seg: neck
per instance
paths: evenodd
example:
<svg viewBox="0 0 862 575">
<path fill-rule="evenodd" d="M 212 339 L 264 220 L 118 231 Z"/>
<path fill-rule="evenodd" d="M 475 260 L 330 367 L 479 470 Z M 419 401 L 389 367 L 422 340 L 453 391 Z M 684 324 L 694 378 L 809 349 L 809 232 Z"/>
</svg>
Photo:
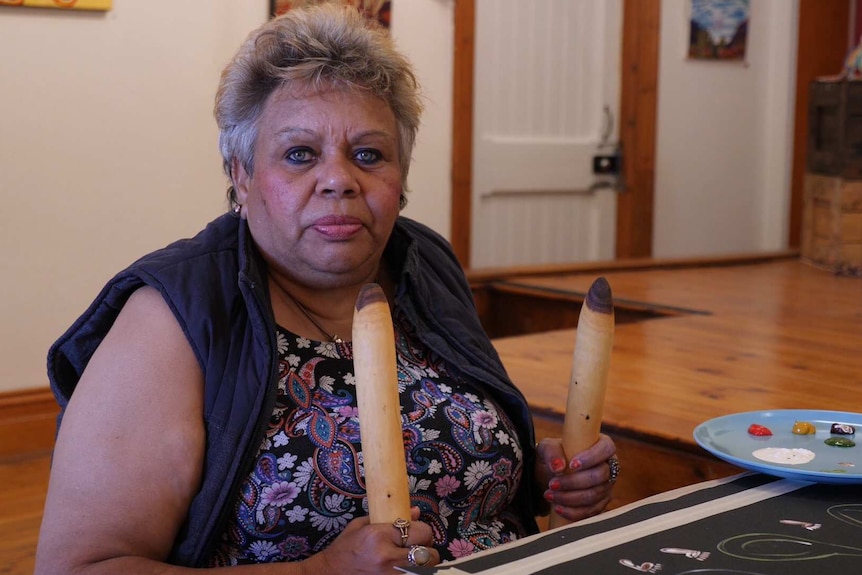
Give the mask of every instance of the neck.
<svg viewBox="0 0 862 575">
<path fill-rule="evenodd" d="M 354 285 L 331 288 L 316 288 L 291 281 L 287 278 L 269 275 L 269 286 L 273 311 L 277 323 L 284 328 L 303 337 L 315 340 L 327 341 L 352 340 L 352 325 L 356 299 L 361 288 L 367 283 L 379 283 L 390 300 L 394 293 L 388 274 L 380 273 L 367 282 Z"/>
</svg>

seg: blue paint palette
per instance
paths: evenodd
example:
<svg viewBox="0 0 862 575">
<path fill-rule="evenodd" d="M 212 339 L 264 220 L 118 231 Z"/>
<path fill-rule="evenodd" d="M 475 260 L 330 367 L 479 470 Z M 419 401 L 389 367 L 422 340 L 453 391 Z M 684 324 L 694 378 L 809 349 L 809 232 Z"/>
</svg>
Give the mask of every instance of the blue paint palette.
<svg viewBox="0 0 862 575">
<path fill-rule="evenodd" d="M 704 449 L 719 458 L 742 468 L 784 478 L 823 483 L 844 484 L 862 483 L 862 413 L 815 410 L 772 410 L 766 411 L 743 412 L 720 417 L 704 422 L 696 427 L 693 434 L 695 441 Z M 815 454 L 814 459 L 806 463 L 793 465 L 764 461 L 754 456 L 753 452 L 763 448 L 807 449 Z M 816 433 L 808 435 L 796 435 L 791 432 L 796 421 L 806 421 L 815 425 Z M 845 437 L 856 442 L 856 447 L 832 447 L 823 442 L 830 437 Z M 833 435 L 830 430 L 835 423 L 851 425 L 856 429 L 856 435 Z M 769 428 L 774 435 L 768 436 L 755 436 L 748 433 L 750 424 L 758 424 Z"/>
</svg>

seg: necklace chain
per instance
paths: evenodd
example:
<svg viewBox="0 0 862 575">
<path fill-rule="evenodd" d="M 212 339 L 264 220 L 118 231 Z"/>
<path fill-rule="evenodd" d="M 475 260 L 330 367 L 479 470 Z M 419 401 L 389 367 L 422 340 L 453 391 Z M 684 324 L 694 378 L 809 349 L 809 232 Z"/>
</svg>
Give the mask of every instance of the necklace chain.
<svg viewBox="0 0 862 575">
<path fill-rule="evenodd" d="M 285 292 L 289 298 L 306 318 L 324 335 L 328 338 L 329 341 L 336 343 L 343 343 L 343 339 L 336 334 L 331 334 L 324 329 L 320 324 L 301 303 L 285 290 Z"/>
</svg>

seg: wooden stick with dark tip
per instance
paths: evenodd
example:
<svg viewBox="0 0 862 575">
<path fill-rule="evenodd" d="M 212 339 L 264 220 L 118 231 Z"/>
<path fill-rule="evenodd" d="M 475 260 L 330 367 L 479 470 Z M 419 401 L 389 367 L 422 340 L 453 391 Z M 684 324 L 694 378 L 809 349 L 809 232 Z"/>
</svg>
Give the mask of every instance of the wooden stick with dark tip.
<svg viewBox="0 0 862 575">
<path fill-rule="evenodd" d="M 576 339 L 562 437 L 562 446 L 567 460 L 596 443 L 600 432 L 606 387 L 615 325 L 612 292 L 605 277 L 598 277 L 590 287 L 580 311 L 576 333 Z M 548 526 L 552 528 L 564 525 L 569 522 L 552 511 Z"/>
<path fill-rule="evenodd" d="M 367 283 L 361 290 L 356 301 L 352 330 L 355 379 L 366 489 L 371 523 L 391 523 L 398 519 L 410 520 L 410 501 L 399 401 L 394 333 L 389 305 L 381 286 Z"/>
</svg>

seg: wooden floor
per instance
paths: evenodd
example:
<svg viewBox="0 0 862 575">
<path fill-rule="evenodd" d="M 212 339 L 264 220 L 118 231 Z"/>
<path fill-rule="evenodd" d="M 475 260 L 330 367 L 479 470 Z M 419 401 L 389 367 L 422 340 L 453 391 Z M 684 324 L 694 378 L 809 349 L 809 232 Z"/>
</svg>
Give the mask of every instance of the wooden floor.
<svg viewBox="0 0 862 575">
<path fill-rule="evenodd" d="M 0 459 L 0 525 L 0 575 L 32 575 L 34 567 L 34 557 L 39 528 L 47 489 L 50 459 L 50 454 L 44 453 L 20 457 Z"/>
</svg>

